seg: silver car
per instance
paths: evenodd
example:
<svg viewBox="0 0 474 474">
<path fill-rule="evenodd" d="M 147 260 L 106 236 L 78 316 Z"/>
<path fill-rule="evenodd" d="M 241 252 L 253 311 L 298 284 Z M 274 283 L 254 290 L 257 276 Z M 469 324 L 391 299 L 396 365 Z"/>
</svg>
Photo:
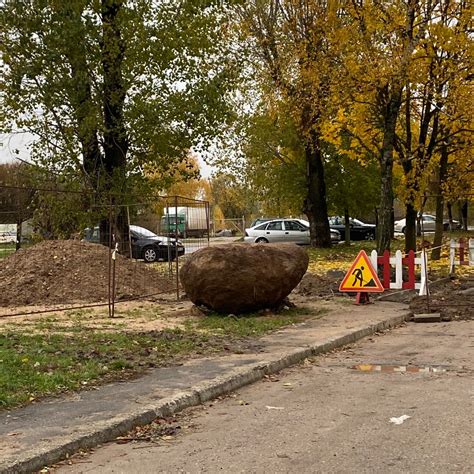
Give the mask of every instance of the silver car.
<svg viewBox="0 0 474 474">
<path fill-rule="evenodd" d="M 306 245 L 310 245 L 310 238 L 309 223 L 301 219 L 275 219 L 245 230 L 245 234 L 244 241 L 250 243 L 274 243 L 287 242 Z M 334 229 L 330 229 L 332 242 L 336 243 L 340 241 L 340 233 Z"/>
<path fill-rule="evenodd" d="M 427 214 L 423 214 L 420 218 L 421 229 L 417 225 L 417 233 L 420 233 L 422 228 L 424 232 L 434 232 L 436 227 L 436 217 L 432 215 Z M 405 233 L 406 227 L 406 219 L 402 219 L 394 222 L 394 231 L 400 233 Z M 443 219 L 443 228 L 446 232 L 449 228 L 449 220 Z M 455 228 L 459 228 L 459 222 L 454 220 L 453 219 L 453 224 Z"/>
</svg>

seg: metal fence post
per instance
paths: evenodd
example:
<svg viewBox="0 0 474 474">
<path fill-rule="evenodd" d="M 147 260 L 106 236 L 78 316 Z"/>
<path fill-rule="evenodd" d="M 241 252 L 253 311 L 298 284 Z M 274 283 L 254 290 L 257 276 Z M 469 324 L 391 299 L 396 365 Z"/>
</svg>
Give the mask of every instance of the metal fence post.
<svg viewBox="0 0 474 474">
<path fill-rule="evenodd" d="M 210 205 L 208 201 L 205 202 L 206 215 L 207 233 L 207 239 L 208 245 L 209 247 L 210 239 Z"/>
<path fill-rule="evenodd" d="M 109 205 L 109 220 L 108 225 L 109 223 L 108 247 L 108 307 L 109 317 L 112 317 L 113 312 L 112 305 L 113 304 L 112 299 L 112 287 L 111 289 L 112 281 L 112 248 L 111 250 L 112 242 L 112 203 L 110 200 Z"/>
<path fill-rule="evenodd" d="M 177 246 L 176 244 L 175 254 L 176 266 L 176 288 L 177 300 L 179 301 L 180 296 L 179 287 L 179 258 Z M 179 233 L 178 218 L 178 198 L 179 197 L 175 196 L 175 241 L 177 245 L 177 242 Z"/>
<path fill-rule="evenodd" d="M 128 204 L 126 208 L 127 212 L 127 222 L 128 234 L 129 252 L 129 257 L 131 260 L 133 256 L 132 253 L 132 242 L 131 238 L 130 221 L 130 210 Z"/>
</svg>

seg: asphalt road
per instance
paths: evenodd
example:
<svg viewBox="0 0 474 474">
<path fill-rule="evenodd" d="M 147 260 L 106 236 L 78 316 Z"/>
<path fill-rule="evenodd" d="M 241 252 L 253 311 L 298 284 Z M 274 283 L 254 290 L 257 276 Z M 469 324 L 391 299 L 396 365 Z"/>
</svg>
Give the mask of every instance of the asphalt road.
<svg viewBox="0 0 474 474">
<path fill-rule="evenodd" d="M 421 473 L 474 472 L 473 443 L 473 322 L 462 321 L 436 324 L 409 324 L 385 334 L 369 338 L 350 348 L 325 356 L 321 356 L 271 378 L 248 387 L 229 397 L 186 412 L 177 419 L 181 429 L 176 436 L 170 436 L 154 444 L 135 442 L 124 444 L 111 443 L 98 449 L 89 456 L 73 458 L 72 465 L 59 467 L 59 472 L 142 473 L 171 472 L 250 472 L 265 473 L 348 472 Z M 389 420 L 408 415 L 401 425 Z"/>
</svg>

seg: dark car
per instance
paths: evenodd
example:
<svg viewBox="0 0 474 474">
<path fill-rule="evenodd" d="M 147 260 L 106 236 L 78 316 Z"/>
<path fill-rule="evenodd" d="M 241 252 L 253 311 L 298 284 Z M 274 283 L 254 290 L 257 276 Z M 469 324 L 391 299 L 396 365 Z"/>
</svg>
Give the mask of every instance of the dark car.
<svg viewBox="0 0 474 474">
<path fill-rule="evenodd" d="M 350 240 L 356 241 L 357 240 L 375 240 L 376 236 L 376 226 L 372 224 L 368 224 L 364 223 L 358 219 L 350 218 L 349 222 L 350 228 Z M 342 217 L 337 216 L 329 218 L 329 223 L 331 227 L 338 230 L 341 235 L 341 239 L 344 239 L 345 231 L 345 219 Z"/>
<path fill-rule="evenodd" d="M 147 229 L 136 225 L 130 225 L 130 232 L 132 252 L 132 257 L 138 259 L 142 259 L 149 264 L 156 261 L 164 261 L 173 260 L 178 256 L 184 255 L 185 249 L 182 243 L 176 239 L 164 236 L 159 236 Z M 99 230 L 99 226 L 92 229 L 85 229 L 85 240 L 94 243 L 100 243 Z"/>
</svg>

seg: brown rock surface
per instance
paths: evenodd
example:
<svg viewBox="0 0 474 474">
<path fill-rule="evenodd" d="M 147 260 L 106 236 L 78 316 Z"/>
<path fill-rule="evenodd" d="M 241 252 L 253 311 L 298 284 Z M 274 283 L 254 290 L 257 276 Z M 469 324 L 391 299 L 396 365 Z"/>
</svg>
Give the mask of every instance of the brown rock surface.
<svg viewBox="0 0 474 474">
<path fill-rule="evenodd" d="M 233 245 L 217 246 L 202 249 L 192 254 L 183 266 L 180 272 L 180 280 L 191 301 L 197 305 L 203 305 L 218 312 L 238 314 L 278 306 L 300 281 L 306 271 L 309 259 L 305 250 L 293 244 L 231 244 Z"/>
</svg>

